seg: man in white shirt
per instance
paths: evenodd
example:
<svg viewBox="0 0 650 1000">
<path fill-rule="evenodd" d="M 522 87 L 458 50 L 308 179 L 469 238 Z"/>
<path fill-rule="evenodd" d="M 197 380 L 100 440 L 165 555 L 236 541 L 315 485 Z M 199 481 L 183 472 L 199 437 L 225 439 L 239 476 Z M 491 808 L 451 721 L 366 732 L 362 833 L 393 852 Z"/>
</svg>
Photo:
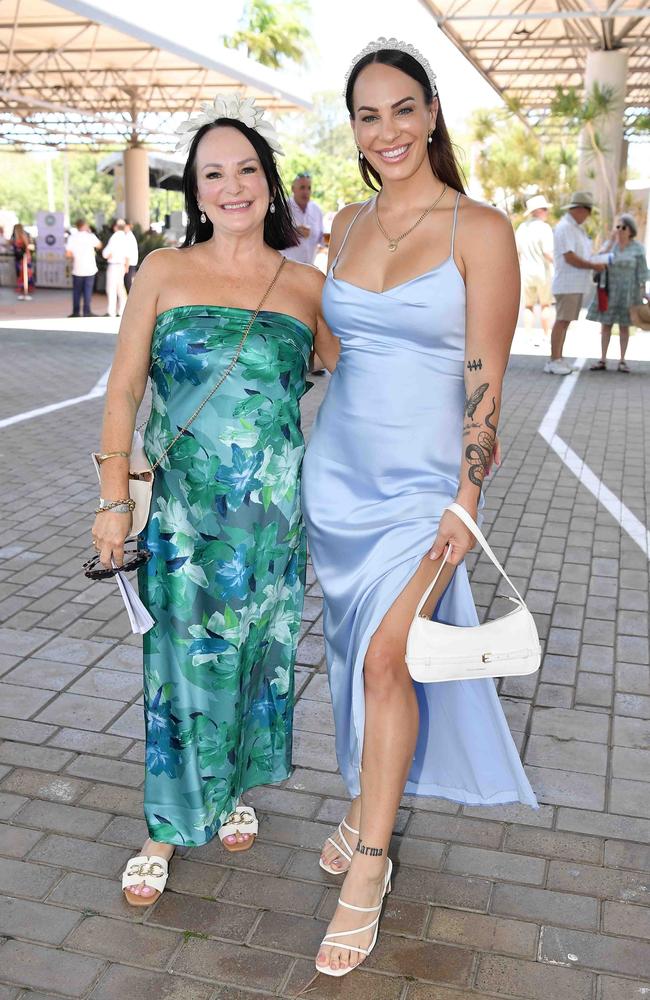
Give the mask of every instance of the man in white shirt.
<svg viewBox="0 0 650 1000">
<path fill-rule="evenodd" d="M 553 257 L 553 231 L 547 220 L 550 205 L 543 195 L 535 195 L 526 202 L 526 220 L 516 229 L 516 242 L 520 264 L 525 311 L 525 324 L 530 329 L 534 324 L 534 308 L 537 303 L 540 307 L 542 328 L 546 336 L 550 336 L 552 293 L 551 289 Z"/>
<path fill-rule="evenodd" d="M 292 186 L 292 197 L 288 200 L 294 224 L 300 236 L 300 244 L 296 247 L 288 248 L 282 251 L 285 256 L 293 260 L 313 264 L 317 249 L 323 238 L 323 219 L 321 210 L 311 199 L 311 190 L 312 186 L 310 173 L 302 172 L 295 177 Z"/>
<path fill-rule="evenodd" d="M 107 315 L 112 317 L 121 316 L 126 302 L 126 291 L 124 279 L 128 264 L 129 245 L 125 230 L 126 224 L 124 219 L 118 219 L 114 226 L 114 231 L 102 253 L 103 257 L 107 260 L 106 281 L 106 291 L 108 302 Z"/>
<path fill-rule="evenodd" d="M 139 250 L 137 240 L 132 230 L 132 223 L 127 221 L 125 228 L 128 249 L 127 256 L 127 269 L 124 280 L 126 291 L 130 292 L 133 279 L 136 273 L 139 259 Z"/>
<path fill-rule="evenodd" d="M 96 251 L 101 249 L 102 245 L 85 220 L 81 217 L 77 221 L 66 242 L 66 257 L 72 258 L 73 296 L 73 308 L 72 317 L 79 317 L 81 303 L 83 298 L 83 313 L 85 317 L 92 316 L 91 307 L 91 301 L 95 278 L 97 271 Z"/>
<path fill-rule="evenodd" d="M 581 227 L 590 216 L 593 206 L 593 198 L 589 192 L 577 192 L 572 195 L 568 204 L 561 207 L 567 211 L 554 230 L 554 258 L 555 272 L 552 287 L 556 303 L 556 319 L 551 332 L 551 357 L 545 364 L 544 371 L 551 374 L 566 375 L 574 369 L 562 357 L 563 347 L 570 322 L 578 319 L 583 300 L 591 286 L 591 271 L 603 271 L 607 265 L 591 259 L 592 254 L 591 241 Z"/>
</svg>

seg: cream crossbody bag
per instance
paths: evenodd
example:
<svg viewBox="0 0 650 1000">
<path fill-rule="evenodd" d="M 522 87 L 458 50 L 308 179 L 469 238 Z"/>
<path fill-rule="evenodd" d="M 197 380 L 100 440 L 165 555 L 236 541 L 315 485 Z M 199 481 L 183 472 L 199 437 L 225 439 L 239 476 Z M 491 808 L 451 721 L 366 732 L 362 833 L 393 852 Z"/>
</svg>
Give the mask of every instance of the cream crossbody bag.
<svg viewBox="0 0 650 1000">
<path fill-rule="evenodd" d="M 439 577 L 450 553 L 448 546 L 437 574 L 425 591 L 419 603 L 407 637 L 406 660 L 409 672 L 414 680 L 427 683 L 487 677 L 517 676 L 534 673 L 540 667 L 541 649 L 535 622 L 523 599 L 507 575 L 475 522 L 463 507 L 455 502 L 445 508 L 458 516 L 475 537 L 487 555 L 517 596 L 506 598 L 517 606 L 503 617 L 476 626 L 460 627 L 430 620 L 421 616 L 421 612 Z"/>
<path fill-rule="evenodd" d="M 134 431 L 129 462 L 129 496 L 136 503 L 132 513 L 132 526 L 127 538 L 134 538 L 143 531 L 148 521 L 153 490 L 154 474 L 159 465 L 196 418 L 204 407 L 226 380 L 235 367 L 250 331 L 264 304 L 277 281 L 287 258 L 282 257 L 279 267 L 255 311 L 247 324 L 231 362 L 210 391 L 159 457 L 151 464 L 146 454 L 142 437 L 138 428 Z M 92 453 L 91 457 L 101 484 L 100 463 L 98 453 Z"/>
</svg>

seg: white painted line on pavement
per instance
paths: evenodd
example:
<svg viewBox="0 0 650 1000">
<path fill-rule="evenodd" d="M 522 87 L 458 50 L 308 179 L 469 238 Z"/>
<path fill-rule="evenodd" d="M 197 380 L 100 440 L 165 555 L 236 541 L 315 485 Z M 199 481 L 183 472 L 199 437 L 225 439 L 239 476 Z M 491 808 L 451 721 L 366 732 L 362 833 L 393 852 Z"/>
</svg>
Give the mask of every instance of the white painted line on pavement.
<svg viewBox="0 0 650 1000">
<path fill-rule="evenodd" d="M 577 384 L 579 375 L 586 362 L 586 358 L 579 358 L 575 364 L 576 376 L 562 376 L 562 382 L 538 429 L 540 434 L 562 461 L 574 474 L 585 488 L 598 500 L 641 549 L 650 559 L 650 532 L 629 508 L 601 481 L 584 461 L 569 446 L 556 432 L 568 400 Z"/>
<path fill-rule="evenodd" d="M 4 419 L 0 419 L 0 429 L 62 409 L 97 398 L 102 397 L 106 392 L 107 383 L 111 368 L 109 367 L 98 380 L 89 393 L 84 395 L 67 399 L 57 403 L 51 404 L 15 415 Z"/>
</svg>

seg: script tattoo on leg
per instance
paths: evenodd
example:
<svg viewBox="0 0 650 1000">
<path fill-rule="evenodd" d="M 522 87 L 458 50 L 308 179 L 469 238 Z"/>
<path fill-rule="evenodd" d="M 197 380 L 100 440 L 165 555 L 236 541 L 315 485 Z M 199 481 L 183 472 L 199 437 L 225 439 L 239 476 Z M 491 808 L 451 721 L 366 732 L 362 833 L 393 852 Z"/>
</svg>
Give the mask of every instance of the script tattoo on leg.
<svg viewBox="0 0 650 1000">
<path fill-rule="evenodd" d="M 489 431 L 481 430 L 478 435 L 477 442 L 468 445 L 465 451 L 465 456 L 470 466 L 468 474 L 471 482 L 481 488 L 488 469 L 490 460 L 493 451 L 497 427 L 491 420 L 496 410 L 496 399 L 492 397 L 492 408 L 485 418 L 485 423 Z"/>
<path fill-rule="evenodd" d="M 363 843 L 361 839 L 358 842 L 356 849 L 360 854 L 369 856 L 376 857 L 382 856 L 384 852 L 382 848 L 370 847 Z"/>
</svg>

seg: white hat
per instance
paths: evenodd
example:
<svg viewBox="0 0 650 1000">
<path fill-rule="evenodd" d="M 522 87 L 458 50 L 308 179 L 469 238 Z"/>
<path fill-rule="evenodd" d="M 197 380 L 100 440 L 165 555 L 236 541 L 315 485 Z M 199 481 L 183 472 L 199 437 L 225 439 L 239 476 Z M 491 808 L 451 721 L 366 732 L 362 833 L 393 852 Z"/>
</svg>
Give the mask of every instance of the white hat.
<svg viewBox="0 0 650 1000">
<path fill-rule="evenodd" d="M 545 196 L 537 194 L 526 201 L 526 215 L 529 215 L 536 210 L 543 209 L 550 209 L 551 207 L 550 203 L 546 200 Z"/>
</svg>

